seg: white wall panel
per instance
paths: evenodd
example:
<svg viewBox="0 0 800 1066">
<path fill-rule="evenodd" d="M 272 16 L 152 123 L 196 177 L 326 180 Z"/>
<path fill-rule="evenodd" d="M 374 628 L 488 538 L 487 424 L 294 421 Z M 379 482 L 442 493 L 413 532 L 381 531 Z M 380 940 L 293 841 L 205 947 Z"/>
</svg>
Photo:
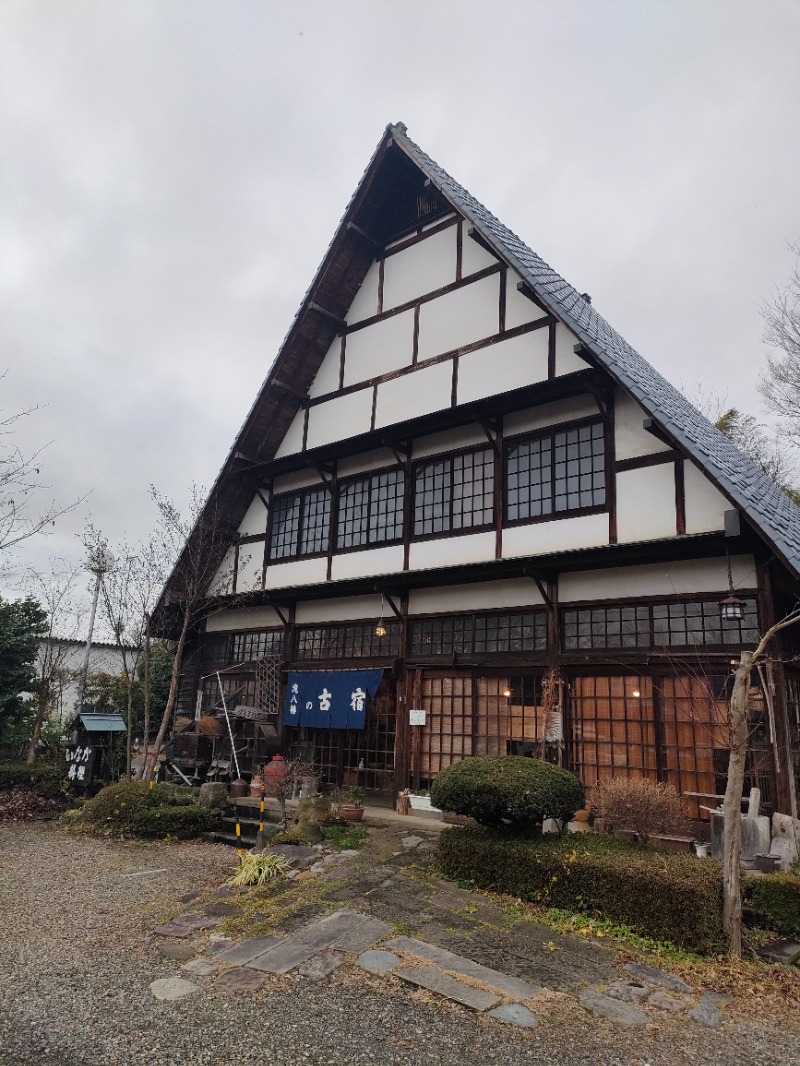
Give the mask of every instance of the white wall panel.
<svg viewBox="0 0 800 1066">
<path fill-rule="evenodd" d="M 348 335 L 346 343 L 344 385 L 350 385 L 411 365 L 413 357 L 414 312 L 409 310 L 398 315 L 387 318 Z"/>
<path fill-rule="evenodd" d="M 352 393 L 337 397 L 310 408 L 307 439 L 307 448 L 313 448 L 320 445 L 348 438 L 370 430 L 373 392 L 371 388 L 365 388 Z"/>
<path fill-rule="evenodd" d="M 304 424 L 305 416 L 304 412 L 301 408 L 296 414 L 286 434 L 280 444 L 276 452 L 276 458 L 297 453 L 302 450 Z"/>
<path fill-rule="evenodd" d="M 232 546 L 227 551 L 219 568 L 208 586 L 207 595 L 227 595 L 232 591 L 234 568 L 235 570 L 235 550 Z"/>
<path fill-rule="evenodd" d="M 308 487 L 321 486 L 323 482 L 316 470 L 305 468 L 282 475 L 278 475 L 274 480 L 273 491 L 275 495 L 293 491 Z"/>
<path fill-rule="evenodd" d="M 460 357 L 458 373 L 457 398 L 459 404 L 508 391 L 539 381 L 547 380 L 547 329 L 540 329 L 519 337 L 513 338 L 467 354 Z"/>
<path fill-rule="evenodd" d="M 731 509 L 732 505 L 697 467 L 691 462 L 687 460 L 684 464 L 686 527 L 687 534 L 699 533 L 724 529 L 724 511 Z"/>
<path fill-rule="evenodd" d="M 505 324 L 507 329 L 544 317 L 547 313 L 518 291 L 517 286 L 521 279 L 519 275 L 509 269 L 506 274 L 506 311 Z"/>
<path fill-rule="evenodd" d="M 398 464 L 395 455 L 388 449 L 379 447 L 369 452 L 364 452 L 357 455 L 346 457 L 338 461 L 337 470 L 338 477 L 342 478 L 364 472 L 364 473 Z"/>
<path fill-rule="evenodd" d="M 300 624 L 323 623 L 356 619 L 369 619 L 373 618 L 377 621 L 380 617 L 381 599 L 379 593 L 371 596 L 363 596 L 298 603 L 296 611 L 296 622 Z M 384 605 L 384 618 L 391 621 L 395 617 L 388 605 Z"/>
<path fill-rule="evenodd" d="M 423 369 L 379 384 L 378 389 L 375 428 L 451 407 L 452 362 L 448 360 Z"/>
<path fill-rule="evenodd" d="M 728 584 L 725 559 L 696 559 L 562 574 L 559 580 L 559 602 L 564 603 L 583 600 L 612 600 L 641 596 L 660 596 L 719 592 L 721 596 L 727 593 Z M 753 588 L 756 584 L 755 564 L 752 555 L 731 556 L 731 566 L 734 588 Z"/>
<path fill-rule="evenodd" d="M 488 267 L 495 265 L 498 261 L 497 257 L 487 251 L 476 241 L 468 236 L 469 223 L 465 221 L 463 225 L 462 256 L 462 277 L 466 278 L 470 274 L 476 273 Z"/>
<path fill-rule="evenodd" d="M 332 580 L 340 580 L 370 575 L 387 574 L 402 571 L 403 565 L 403 549 L 401 544 L 384 547 L 343 553 L 334 556 L 332 568 Z"/>
<path fill-rule="evenodd" d="M 378 262 L 373 262 L 346 315 L 346 321 L 350 324 L 372 317 L 378 313 L 378 298 L 379 266 Z"/>
<path fill-rule="evenodd" d="M 670 463 L 623 472 L 616 474 L 617 513 L 617 534 L 619 543 L 639 541 L 676 536 L 676 517 L 674 463 Z"/>
<path fill-rule="evenodd" d="M 236 590 L 237 594 L 262 588 L 262 578 L 265 548 L 265 543 L 261 541 L 240 545 L 239 548 L 237 582 Z"/>
<path fill-rule="evenodd" d="M 504 431 L 507 436 L 535 431 L 552 425 L 593 416 L 598 414 L 597 402 L 589 395 L 569 398 L 508 414 L 504 419 Z"/>
<path fill-rule="evenodd" d="M 411 543 L 409 565 L 411 570 L 416 570 L 493 560 L 495 552 L 495 531 L 439 538 Z"/>
<path fill-rule="evenodd" d="M 503 529 L 503 558 L 509 558 L 530 555 L 535 555 L 600 546 L 608 543 L 609 522 L 607 513 L 601 513 L 570 518 L 559 519 Z"/>
<path fill-rule="evenodd" d="M 271 589 L 282 588 L 296 585 L 313 584 L 325 582 L 327 573 L 327 559 L 321 557 L 273 564 L 268 567 L 266 575 L 265 589 Z"/>
<path fill-rule="evenodd" d="M 267 510 L 260 496 L 255 495 L 242 522 L 240 523 L 238 531 L 243 536 L 248 536 L 264 534 L 266 530 L 267 516 Z"/>
<path fill-rule="evenodd" d="M 214 614 L 207 619 L 205 628 L 206 632 L 220 632 L 273 627 L 282 625 L 281 620 L 273 609 L 268 607 L 260 607 L 248 609 L 235 609 Z"/>
<path fill-rule="evenodd" d="M 514 607 L 542 606 L 543 600 L 538 590 L 530 579 L 506 580 L 438 588 L 411 590 L 409 597 L 409 613 L 413 615 L 448 612 L 500 609 Z"/>
<path fill-rule="evenodd" d="M 456 233 L 458 228 L 454 225 L 386 258 L 384 264 L 383 310 L 387 310 L 454 282 L 456 278 Z"/>
<path fill-rule="evenodd" d="M 412 445 L 412 453 L 414 459 L 476 445 L 489 444 L 486 435 L 479 426 L 461 426 L 439 433 L 416 439 Z"/>
<path fill-rule="evenodd" d="M 341 358 L 341 337 L 337 336 L 332 343 L 308 391 L 309 396 L 315 398 L 338 390 Z"/>
<path fill-rule="evenodd" d="M 560 376 L 579 371 L 583 371 L 588 368 L 588 364 L 574 353 L 574 346 L 579 340 L 563 324 L 558 323 L 556 329 L 556 375 Z"/>
<path fill-rule="evenodd" d="M 469 284 L 420 306 L 418 357 L 420 361 L 499 333 L 499 273 Z"/>
<path fill-rule="evenodd" d="M 615 389 L 615 451 L 617 460 L 637 457 L 667 450 L 671 447 L 643 429 L 643 420 L 649 416 L 630 394 L 619 389 Z"/>
</svg>

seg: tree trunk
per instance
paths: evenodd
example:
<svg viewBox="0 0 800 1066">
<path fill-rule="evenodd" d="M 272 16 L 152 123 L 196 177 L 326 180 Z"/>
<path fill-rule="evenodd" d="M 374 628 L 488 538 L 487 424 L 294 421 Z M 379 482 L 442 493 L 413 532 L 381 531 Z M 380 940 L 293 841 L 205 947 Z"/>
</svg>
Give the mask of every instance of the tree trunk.
<svg viewBox="0 0 800 1066">
<path fill-rule="evenodd" d="M 748 699 L 754 656 L 752 652 L 742 651 L 735 673 L 733 690 L 730 703 L 730 750 L 726 788 L 723 804 L 724 833 L 723 842 L 723 926 L 731 954 L 741 957 L 742 937 L 741 861 L 741 805 L 745 774 L 748 736 Z"/>
<path fill-rule="evenodd" d="M 147 757 L 144 779 L 149 780 L 151 776 L 166 735 L 167 730 L 176 704 L 182 658 L 192 614 L 192 606 L 188 603 L 184 608 L 182 627 L 173 662 L 167 703 L 162 718 L 152 753 Z"/>
<path fill-rule="evenodd" d="M 129 782 L 132 778 L 132 716 L 133 690 L 134 678 L 130 675 L 126 676 L 127 688 L 127 731 L 126 754 L 126 778 Z"/>
<path fill-rule="evenodd" d="M 144 750 L 139 775 L 140 779 L 144 779 L 146 770 L 146 755 L 148 747 L 150 729 L 151 707 L 150 648 L 150 617 L 147 613 L 145 620 L 144 659 L 144 709 L 143 738 Z"/>
<path fill-rule="evenodd" d="M 28 765 L 33 765 L 36 757 L 36 752 L 48 705 L 48 692 L 49 686 L 42 682 L 37 705 L 37 711 L 29 744 L 26 761 Z"/>
</svg>

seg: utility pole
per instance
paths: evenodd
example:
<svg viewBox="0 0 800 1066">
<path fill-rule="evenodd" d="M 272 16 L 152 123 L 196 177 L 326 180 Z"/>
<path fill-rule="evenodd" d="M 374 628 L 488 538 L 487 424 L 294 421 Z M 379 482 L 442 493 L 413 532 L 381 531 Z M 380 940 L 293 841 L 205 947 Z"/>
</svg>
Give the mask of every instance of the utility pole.
<svg viewBox="0 0 800 1066">
<path fill-rule="evenodd" d="M 95 584 L 83 667 L 81 680 L 80 695 L 76 711 L 80 713 L 84 704 L 92 643 L 93 631 L 100 590 L 104 574 L 114 565 L 114 559 L 105 542 L 101 543 L 90 549 L 87 560 L 86 569 L 95 574 Z"/>
</svg>

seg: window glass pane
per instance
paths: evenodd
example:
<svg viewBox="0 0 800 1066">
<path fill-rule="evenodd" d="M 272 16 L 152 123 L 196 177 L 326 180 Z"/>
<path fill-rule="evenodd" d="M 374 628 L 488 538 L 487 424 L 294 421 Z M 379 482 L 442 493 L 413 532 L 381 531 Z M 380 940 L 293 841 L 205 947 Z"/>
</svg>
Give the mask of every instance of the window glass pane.
<svg viewBox="0 0 800 1066">
<path fill-rule="evenodd" d="M 270 557 L 274 559 L 287 558 L 298 554 L 300 506 L 300 494 L 290 495 L 274 499 L 272 511 L 272 525 L 270 545 Z"/>
<path fill-rule="evenodd" d="M 302 531 L 302 554 L 311 554 L 324 552 L 328 551 L 330 525 L 331 499 L 329 490 L 324 487 L 304 494 L 303 504 Z"/>
</svg>

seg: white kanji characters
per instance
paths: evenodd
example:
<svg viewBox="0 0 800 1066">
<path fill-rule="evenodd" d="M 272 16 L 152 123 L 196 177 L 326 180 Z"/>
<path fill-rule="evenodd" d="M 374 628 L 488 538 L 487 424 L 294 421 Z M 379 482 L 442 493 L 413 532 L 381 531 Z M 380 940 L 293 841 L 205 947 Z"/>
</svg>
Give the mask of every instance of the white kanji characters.
<svg viewBox="0 0 800 1066">
<path fill-rule="evenodd" d="M 307 701 L 305 705 L 305 709 L 310 712 L 313 708 L 313 702 L 311 701 Z"/>
<path fill-rule="evenodd" d="M 364 709 L 366 694 L 364 690 L 359 686 L 351 695 L 351 700 L 350 704 L 351 708 L 354 712 L 362 712 Z"/>
<path fill-rule="evenodd" d="M 291 687 L 290 710 L 290 714 L 295 717 L 298 713 L 298 701 L 299 687 L 298 683 L 293 683 Z"/>
<path fill-rule="evenodd" d="M 87 768 L 85 765 L 80 765 L 77 769 L 76 779 L 79 781 L 83 781 L 84 780 Z"/>
<path fill-rule="evenodd" d="M 87 745 L 83 753 L 83 761 L 84 763 L 88 762 L 92 749 Z"/>
<path fill-rule="evenodd" d="M 65 753 L 66 760 L 68 763 L 72 762 L 73 757 L 73 753 L 72 750 L 68 749 Z"/>
<path fill-rule="evenodd" d="M 322 692 L 318 698 L 319 700 L 320 710 L 325 712 L 330 711 L 332 694 L 324 687 Z"/>
<path fill-rule="evenodd" d="M 293 696 L 295 697 L 298 695 L 299 691 L 299 684 L 297 683 L 293 683 L 291 687 L 291 691 Z"/>
<path fill-rule="evenodd" d="M 69 780 L 74 780 L 76 775 L 77 767 L 75 763 L 72 763 L 69 768 L 67 775 Z"/>
</svg>

